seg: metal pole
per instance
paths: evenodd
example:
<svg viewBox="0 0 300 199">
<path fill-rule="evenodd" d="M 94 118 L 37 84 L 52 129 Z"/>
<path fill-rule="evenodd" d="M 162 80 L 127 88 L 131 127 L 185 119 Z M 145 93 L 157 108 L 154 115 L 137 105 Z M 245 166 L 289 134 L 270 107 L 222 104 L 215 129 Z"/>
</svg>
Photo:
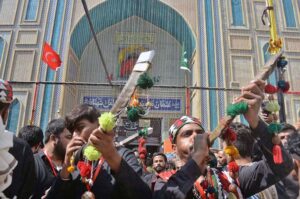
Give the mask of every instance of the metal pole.
<svg viewBox="0 0 300 199">
<path fill-rule="evenodd" d="M 185 90 L 186 94 L 185 92 L 186 96 L 186 105 L 185 109 L 186 111 L 186 115 L 188 115 L 189 117 L 190 113 L 190 89 L 188 85 L 188 71 L 185 71 L 185 84 L 186 88 Z"/>
<path fill-rule="evenodd" d="M 107 79 L 110 85 L 112 85 L 111 78 L 109 76 L 105 61 L 104 60 L 100 47 L 99 43 L 98 43 L 95 31 L 93 27 L 93 26 L 89 13 L 87 5 L 85 0 L 82 0 L 83 7 L 85 11 L 85 13 L 87 17 L 91 31 L 97 47 L 100 57 L 101 60 L 106 74 Z"/>
<path fill-rule="evenodd" d="M 30 123 L 30 125 L 33 125 L 34 123 L 34 114 L 36 110 L 36 105 L 37 93 L 39 85 L 39 82 L 36 82 L 35 85 L 34 95 L 32 109 Z"/>
<path fill-rule="evenodd" d="M 280 123 L 285 123 L 286 121 L 285 109 L 284 98 L 283 92 L 279 89 L 279 91 L 277 93 L 277 97 L 278 103 L 280 106 L 279 115 Z M 277 82 L 282 79 L 280 73 L 279 69 L 278 68 L 275 70 L 275 74 L 276 80 Z"/>
</svg>

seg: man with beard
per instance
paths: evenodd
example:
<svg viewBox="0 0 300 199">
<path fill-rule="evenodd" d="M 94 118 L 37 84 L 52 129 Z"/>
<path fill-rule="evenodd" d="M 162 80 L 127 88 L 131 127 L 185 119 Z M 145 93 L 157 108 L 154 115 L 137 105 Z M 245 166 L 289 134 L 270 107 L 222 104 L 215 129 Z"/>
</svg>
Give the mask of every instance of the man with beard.
<svg viewBox="0 0 300 199">
<path fill-rule="evenodd" d="M 93 105 L 81 104 L 74 108 L 71 112 L 66 115 L 67 128 L 72 132 L 73 136 L 67 147 L 63 167 L 47 195 L 48 199 L 75 198 L 91 198 L 112 199 L 116 198 L 145 199 L 151 198 L 151 192 L 147 185 L 141 180 L 142 169 L 132 151 L 121 146 L 116 146 L 114 142 L 115 131 L 105 132 L 99 127 L 99 120 L 100 112 Z M 101 152 L 101 156 L 90 163 L 83 155 L 87 143 L 94 146 L 97 150 Z M 92 176 L 87 183 L 85 179 L 84 174 Z M 73 171 L 69 171 L 70 166 L 75 166 Z M 74 163 L 72 164 L 70 159 L 74 156 Z"/>
<path fill-rule="evenodd" d="M 41 198 L 50 187 L 54 181 L 58 173 L 61 169 L 63 165 L 67 144 L 71 141 L 72 135 L 68 130 L 65 123 L 64 119 L 54 119 L 49 123 L 45 133 L 45 145 L 44 150 L 36 154 L 35 155 L 36 175 L 37 181 L 33 198 Z"/>
<path fill-rule="evenodd" d="M 167 158 L 166 155 L 160 152 L 158 152 L 153 154 L 152 159 L 153 162 L 152 167 L 154 171 L 154 173 L 147 174 L 145 177 L 145 180 L 152 191 L 158 190 L 162 189 L 160 188 L 165 184 L 162 182 L 166 182 L 169 178 L 171 175 L 175 173 L 175 171 L 166 171 L 167 162 Z"/>
<path fill-rule="evenodd" d="M 152 166 L 156 175 L 157 175 L 162 172 L 166 170 L 167 157 L 163 153 L 159 152 L 158 153 L 154 153 L 152 158 L 153 160 L 153 166 Z"/>
<path fill-rule="evenodd" d="M 294 164 L 294 168 L 288 176 L 276 184 L 276 187 L 278 192 L 279 198 L 297 199 L 299 195 L 299 191 L 298 170 L 298 165 L 300 164 L 300 160 L 294 159 L 293 158 Z M 297 132 L 296 128 L 292 125 L 287 123 L 282 123 L 282 128 L 279 134 L 278 135 L 284 148 L 287 149 L 289 148 L 288 144 L 288 140 L 292 134 L 297 134 Z M 290 149 L 289 152 L 291 153 Z"/>
<path fill-rule="evenodd" d="M 264 96 L 263 92 L 265 82 L 260 80 L 255 80 L 241 90 L 243 94 L 234 100 L 235 103 L 243 102 L 248 104 L 248 109 L 244 116 L 247 120 L 252 130 L 251 135 L 256 138 L 260 138 L 261 144 L 264 148 L 263 154 L 265 159 L 257 164 L 246 167 L 238 167 L 233 161 L 228 170 L 218 170 L 208 167 L 209 153 L 208 135 L 197 118 L 193 118 L 188 116 L 184 116 L 174 122 L 169 131 L 169 133 L 176 156 L 185 163 L 183 167 L 174 174 L 162 188 L 161 190 L 154 192 L 154 198 L 158 199 L 161 198 L 183 199 L 198 198 L 246 198 L 255 194 L 274 184 L 289 174 L 293 166 L 291 157 L 284 148 L 280 145 L 283 161 L 281 164 L 275 164 L 272 153 L 271 153 L 273 146 L 271 133 L 268 133 L 267 125 L 259 118 L 258 114 L 262 100 Z"/>
</svg>

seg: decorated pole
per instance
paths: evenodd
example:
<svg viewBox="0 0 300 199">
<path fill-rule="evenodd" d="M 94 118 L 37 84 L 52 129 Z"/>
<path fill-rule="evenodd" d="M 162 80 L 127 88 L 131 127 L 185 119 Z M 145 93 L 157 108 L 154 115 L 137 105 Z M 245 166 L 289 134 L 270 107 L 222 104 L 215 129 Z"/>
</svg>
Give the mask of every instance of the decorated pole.
<svg viewBox="0 0 300 199">
<path fill-rule="evenodd" d="M 268 51 L 272 54 L 275 54 L 279 52 L 282 47 L 282 39 L 278 37 L 276 24 L 276 20 L 274 12 L 274 7 L 273 0 L 266 0 L 266 7 L 264 11 L 263 16 L 267 17 L 268 21 L 268 24 L 270 28 L 270 34 L 269 47 Z M 262 21 L 265 26 L 265 22 L 262 17 Z"/>
<path fill-rule="evenodd" d="M 270 29 L 270 33 L 269 46 L 268 50 L 270 54 L 275 54 L 281 50 L 283 43 L 282 38 L 278 37 L 274 7 L 274 5 L 273 0 L 266 0 L 266 7 L 263 13 L 262 17 L 262 21 L 265 26 L 264 16 L 268 19 L 268 24 Z M 278 103 L 280 107 L 279 114 L 279 118 L 281 123 L 286 122 L 285 109 L 283 92 L 285 92 L 288 90 L 287 87 L 289 88 L 289 83 L 285 81 L 284 82 L 284 78 L 285 66 L 287 65 L 287 61 L 285 61 L 284 56 L 280 62 L 279 62 L 277 71 L 276 69 L 275 71 L 275 75 L 276 79 L 278 82 L 277 97 Z M 272 101 L 273 97 L 271 96 Z"/>
<path fill-rule="evenodd" d="M 227 110 L 227 111 L 229 114 L 222 118 L 218 125 L 213 131 L 210 135 L 209 138 L 211 145 L 213 144 L 214 140 L 220 136 L 224 129 L 226 129 L 233 120 L 238 113 L 234 111 L 231 110 L 229 106 Z M 268 61 L 262 68 L 261 72 L 257 75 L 255 79 L 257 79 L 266 80 L 271 74 L 275 69 L 277 66 L 277 62 L 280 58 L 282 56 L 282 52 L 279 52 L 271 57 Z M 243 108 L 242 106 L 241 109 Z"/>
<path fill-rule="evenodd" d="M 146 72 L 150 68 L 152 59 L 154 55 L 154 51 L 150 51 L 141 53 L 137 61 L 129 78 L 117 99 L 110 112 L 105 112 L 98 118 L 99 122 L 99 129 L 104 133 L 110 133 L 116 125 L 116 119 L 123 111 L 127 106 L 131 97 L 133 94 L 138 83 L 140 76 Z M 90 142 L 84 149 L 83 152 L 84 161 L 79 161 L 77 166 L 80 172 L 82 178 L 82 182 L 87 186 L 88 191 L 82 195 L 88 198 L 95 198 L 93 193 L 91 191 L 91 187 L 94 181 L 93 172 L 93 161 L 99 161 L 98 166 L 100 168 L 104 161 L 101 152 L 96 149 Z M 70 165 L 67 169 L 70 174 L 75 170 L 75 161 L 74 154 L 70 160 Z M 149 133 L 148 131 L 152 132 L 152 127 L 137 134 L 139 136 L 145 136 Z M 123 141 L 121 144 L 127 143 Z M 87 170 L 91 172 L 83 172 Z M 136 135 L 131 137 L 137 137 Z"/>
</svg>

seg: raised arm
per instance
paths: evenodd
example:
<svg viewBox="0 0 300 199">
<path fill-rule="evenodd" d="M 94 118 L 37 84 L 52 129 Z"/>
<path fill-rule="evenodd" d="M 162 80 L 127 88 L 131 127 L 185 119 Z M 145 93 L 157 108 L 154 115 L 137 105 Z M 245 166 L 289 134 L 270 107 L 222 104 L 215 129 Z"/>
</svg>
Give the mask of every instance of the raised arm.
<svg viewBox="0 0 300 199">
<path fill-rule="evenodd" d="M 264 156 L 264 160 L 257 162 L 250 166 L 241 167 L 239 174 L 239 178 L 240 186 L 242 192 L 245 197 L 250 196 L 274 184 L 284 177 L 289 174 L 293 167 L 292 159 L 285 149 L 280 145 L 282 151 L 283 163 L 279 164 L 275 164 L 273 160 L 272 147 L 273 149 L 272 136 L 268 131 L 267 124 L 265 123 L 259 118 L 258 113 L 264 96 L 263 92 L 264 88 L 264 82 L 260 80 L 256 80 L 250 83 L 247 87 L 243 88 L 242 95 L 236 99 L 237 102 L 242 101 L 247 102 L 249 107 L 248 111 L 244 115 L 253 131 L 253 136 L 259 139 L 260 144 Z"/>
</svg>

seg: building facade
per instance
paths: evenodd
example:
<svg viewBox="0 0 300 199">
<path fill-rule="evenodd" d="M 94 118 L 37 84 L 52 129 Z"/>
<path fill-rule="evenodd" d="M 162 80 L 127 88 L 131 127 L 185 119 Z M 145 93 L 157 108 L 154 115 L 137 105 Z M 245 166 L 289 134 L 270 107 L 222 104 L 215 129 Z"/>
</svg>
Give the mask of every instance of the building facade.
<svg viewBox="0 0 300 199">
<path fill-rule="evenodd" d="M 241 0 L 150 0 L 86 0 L 91 18 L 104 60 L 113 83 L 126 82 L 134 62 L 140 52 L 153 49 L 156 53 L 150 72 L 157 86 L 170 86 L 166 88 L 153 88 L 147 91 L 137 91 L 142 102 L 149 99 L 154 103 L 149 115 L 137 123 L 133 124 L 127 121 L 123 114 L 120 126 L 120 136 L 127 136 L 141 127 L 150 125 L 155 126 L 152 143 L 157 146 L 167 135 L 168 128 L 174 119 L 185 113 L 186 102 L 185 85 L 204 87 L 240 88 L 252 79 L 270 56 L 267 52 L 269 37 L 269 27 L 262 24 L 261 17 L 266 4 L 264 0 L 245 1 Z M 12 105 L 7 128 L 14 132 L 30 122 L 40 126 L 44 129 L 51 119 L 63 116 L 78 103 L 92 103 L 102 111 L 108 111 L 121 90 L 120 86 L 106 86 L 107 78 L 81 2 L 80 0 L 0 0 L 0 77 L 13 82 L 15 100 Z M 292 91 L 300 91 L 300 13 L 300 0 L 274 0 L 276 19 L 279 34 L 283 39 L 283 48 L 288 64 L 285 77 L 290 83 Z M 239 92 L 231 92 L 197 89 L 190 91 L 192 115 L 200 117 L 206 129 L 212 130 L 225 113 L 226 106 Z M 41 59 L 44 42 L 49 43 L 62 59 L 62 66 L 56 71 L 51 70 Z M 285 98 L 285 105 L 287 122 L 294 123 L 299 119 L 300 105 L 300 95 L 287 94 Z M 186 74 L 179 68 L 182 49 L 184 49 L 192 72 Z M 82 85 L 70 84 L 37 84 L 34 82 L 80 82 Z M 270 83 L 277 84 L 273 74 L 269 79 Z M 237 119 L 243 121 L 242 117 Z"/>
</svg>

